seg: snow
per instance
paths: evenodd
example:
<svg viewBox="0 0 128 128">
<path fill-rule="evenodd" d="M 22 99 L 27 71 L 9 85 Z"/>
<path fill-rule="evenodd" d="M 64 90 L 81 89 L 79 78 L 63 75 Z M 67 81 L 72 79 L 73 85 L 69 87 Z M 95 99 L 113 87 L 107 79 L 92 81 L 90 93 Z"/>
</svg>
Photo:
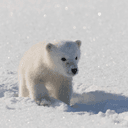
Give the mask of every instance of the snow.
<svg viewBox="0 0 128 128">
<path fill-rule="evenodd" d="M 43 128 L 41 127 L 51 128 L 55 127 L 64 128 L 70 127 L 77 128 L 107 128 L 111 127 L 113 128 L 128 127 L 128 49 L 128 14 L 128 4 L 127 0 L 106 0 L 108 1 L 100 0 L 74 0 L 76 1 L 70 0 L 62 1 L 56 0 L 52 1 L 52 0 L 1 0 L 0 3 L 0 73 L 0 128 Z M 25 51 L 34 44 L 45 40 L 49 41 L 54 40 L 82 40 L 81 53 L 81 58 L 79 64 L 79 74 L 74 77 L 73 82 L 73 86 L 74 92 L 71 101 L 71 106 L 69 106 L 60 101 L 55 100 L 50 108 L 36 105 L 35 102 L 28 98 L 23 98 L 17 97 L 18 91 L 18 86 L 17 71 L 19 62 Z"/>
</svg>

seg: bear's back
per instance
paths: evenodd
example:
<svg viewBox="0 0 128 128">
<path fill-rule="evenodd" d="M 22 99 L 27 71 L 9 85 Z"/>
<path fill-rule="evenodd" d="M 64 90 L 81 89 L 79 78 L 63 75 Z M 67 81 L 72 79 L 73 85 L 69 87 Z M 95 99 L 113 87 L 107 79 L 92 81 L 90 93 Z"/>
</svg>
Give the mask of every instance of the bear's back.
<svg viewBox="0 0 128 128">
<path fill-rule="evenodd" d="M 22 69 L 29 67 L 33 68 L 31 67 L 35 66 L 37 66 L 35 65 L 40 63 L 38 62 L 43 60 L 43 56 L 44 58 L 46 54 L 46 48 L 45 50 L 46 43 L 38 43 L 34 45 L 26 52 L 25 53 L 21 59 L 19 67 L 20 69 L 24 68 Z"/>
</svg>

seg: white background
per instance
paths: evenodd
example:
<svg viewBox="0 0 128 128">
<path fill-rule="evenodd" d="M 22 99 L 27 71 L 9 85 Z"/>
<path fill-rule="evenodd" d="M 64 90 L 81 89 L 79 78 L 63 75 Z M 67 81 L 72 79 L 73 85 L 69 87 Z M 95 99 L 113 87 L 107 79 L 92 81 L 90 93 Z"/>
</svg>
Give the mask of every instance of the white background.
<svg viewBox="0 0 128 128">
<path fill-rule="evenodd" d="M 64 0 L 0 0 L 0 128 L 109 128 L 128 127 L 128 1 L 126 0 Z M 73 78 L 73 86 L 74 92 L 71 101 L 75 108 L 72 108 L 61 102 L 58 102 L 50 107 L 37 106 L 31 99 L 15 97 L 15 94 L 18 94 L 18 86 L 17 71 L 19 62 L 25 51 L 34 44 L 45 40 L 49 41 L 57 39 L 58 40 L 62 39 L 67 40 L 76 40 L 78 39 L 82 41 L 81 52 L 81 59 L 79 63 L 79 74 Z"/>
</svg>

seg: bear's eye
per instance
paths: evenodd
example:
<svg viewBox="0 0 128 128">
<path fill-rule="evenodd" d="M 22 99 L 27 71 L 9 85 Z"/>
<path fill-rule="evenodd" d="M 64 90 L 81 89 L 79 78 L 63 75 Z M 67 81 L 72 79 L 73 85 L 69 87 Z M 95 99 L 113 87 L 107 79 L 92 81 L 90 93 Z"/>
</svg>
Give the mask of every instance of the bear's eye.
<svg viewBox="0 0 128 128">
<path fill-rule="evenodd" d="M 66 61 L 66 58 L 61 58 L 62 61 Z"/>
<path fill-rule="evenodd" d="M 77 60 L 77 56 L 75 59 Z"/>
</svg>

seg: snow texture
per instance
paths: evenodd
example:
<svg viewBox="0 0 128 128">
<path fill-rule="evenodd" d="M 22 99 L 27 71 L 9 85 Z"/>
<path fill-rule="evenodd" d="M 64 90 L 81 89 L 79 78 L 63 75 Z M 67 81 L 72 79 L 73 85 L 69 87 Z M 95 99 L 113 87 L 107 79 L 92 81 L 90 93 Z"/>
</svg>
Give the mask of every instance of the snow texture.
<svg viewBox="0 0 128 128">
<path fill-rule="evenodd" d="M 0 3 L 0 128 L 57 128 L 111 128 L 117 128 L 128 127 L 128 34 L 128 0 L 77 0 L 67 0 L 63 1 L 57 0 L 1 0 Z M 81 53 L 81 59 L 79 65 L 79 74 L 73 78 L 73 86 L 74 92 L 71 101 L 71 106 L 69 106 L 60 101 L 54 99 L 52 105 L 49 107 L 38 106 L 35 102 L 28 98 L 23 98 L 17 97 L 18 93 L 18 86 L 17 71 L 19 62 L 25 51 L 34 44 L 42 41 L 61 40 L 82 40 Z"/>
</svg>

